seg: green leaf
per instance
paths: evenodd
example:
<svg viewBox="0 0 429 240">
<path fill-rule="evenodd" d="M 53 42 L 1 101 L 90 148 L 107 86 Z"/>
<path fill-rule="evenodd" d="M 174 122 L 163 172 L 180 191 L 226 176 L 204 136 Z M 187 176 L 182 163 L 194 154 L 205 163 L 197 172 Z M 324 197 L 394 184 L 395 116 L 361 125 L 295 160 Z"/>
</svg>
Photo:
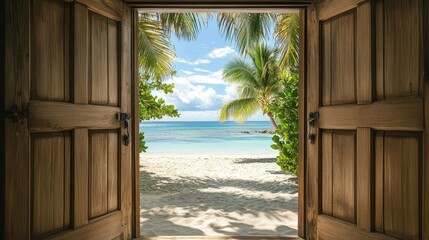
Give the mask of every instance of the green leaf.
<svg viewBox="0 0 429 240">
<path fill-rule="evenodd" d="M 278 145 L 273 144 L 272 143 L 271 148 L 275 150 L 279 150 L 280 149 Z"/>
</svg>

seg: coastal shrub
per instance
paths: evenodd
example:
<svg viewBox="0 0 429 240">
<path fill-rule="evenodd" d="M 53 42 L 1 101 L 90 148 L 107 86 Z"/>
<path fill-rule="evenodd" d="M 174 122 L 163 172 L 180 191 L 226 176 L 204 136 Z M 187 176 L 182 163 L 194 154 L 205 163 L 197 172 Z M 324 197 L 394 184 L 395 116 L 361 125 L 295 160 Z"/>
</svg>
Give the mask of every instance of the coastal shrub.
<svg viewBox="0 0 429 240">
<path fill-rule="evenodd" d="M 286 71 L 282 73 L 280 81 L 284 88 L 278 93 L 274 102 L 269 105 L 269 108 L 273 113 L 279 124 L 274 136 L 272 138 L 274 144 L 271 145 L 272 148 L 279 151 L 279 155 L 277 157 L 277 163 L 284 172 L 289 172 L 297 175 L 298 171 L 298 78 L 298 73 L 291 71 Z"/>
<path fill-rule="evenodd" d="M 141 72 L 139 78 L 139 115 L 140 121 L 151 120 L 156 119 L 160 119 L 164 116 L 179 117 L 180 115 L 178 111 L 174 105 L 170 105 L 166 104 L 165 100 L 154 95 L 153 91 L 162 91 L 166 94 L 173 94 L 174 84 L 168 84 L 163 81 L 163 79 L 154 77 L 150 74 L 146 72 Z M 144 133 L 140 131 L 139 136 L 139 140 L 140 152 L 145 152 L 147 148 L 146 143 L 144 139 Z"/>
</svg>

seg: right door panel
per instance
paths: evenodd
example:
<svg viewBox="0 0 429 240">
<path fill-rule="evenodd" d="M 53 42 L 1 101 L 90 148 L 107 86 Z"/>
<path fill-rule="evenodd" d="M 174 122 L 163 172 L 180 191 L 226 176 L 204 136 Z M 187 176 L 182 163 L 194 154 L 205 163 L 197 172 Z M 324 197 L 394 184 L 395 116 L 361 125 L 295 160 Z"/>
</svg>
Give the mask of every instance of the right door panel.
<svg viewBox="0 0 429 240">
<path fill-rule="evenodd" d="M 308 144 L 308 191 L 313 191 L 307 194 L 307 228 L 308 238 L 333 239 L 423 239 L 424 226 L 423 176 L 428 173 L 424 172 L 424 91 L 423 0 L 383 0 L 365 1 L 347 0 L 338 5 L 333 1 L 325 0 L 318 3 L 315 14 L 310 11 L 309 72 L 317 72 L 314 68 L 319 69 L 318 74 L 308 74 L 308 92 L 318 94 L 309 98 L 308 112 L 317 111 L 321 114 L 316 125 L 309 125 L 309 132 L 317 135 L 316 141 Z M 312 51 L 319 52 L 318 58 L 311 58 Z M 317 23 L 317 31 L 311 24 Z M 319 46 L 312 46 L 316 41 Z"/>
</svg>

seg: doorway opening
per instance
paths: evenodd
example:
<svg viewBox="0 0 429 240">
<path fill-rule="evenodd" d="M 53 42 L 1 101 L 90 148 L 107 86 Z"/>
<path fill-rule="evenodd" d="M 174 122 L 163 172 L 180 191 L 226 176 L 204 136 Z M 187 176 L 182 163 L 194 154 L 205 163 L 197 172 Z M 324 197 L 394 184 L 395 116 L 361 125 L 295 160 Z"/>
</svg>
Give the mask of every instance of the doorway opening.
<svg viewBox="0 0 429 240">
<path fill-rule="evenodd" d="M 298 236 L 298 173 L 298 88 L 299 42 L 295 43 L 295 56 L 289 53 L 287 63 L 280 63 L 284 48 L 275 36 L 282 30 L 278 25 L 282 16 L 295 16 L 299 28 L 301 18 L 299 10 L 263 11 L 253 11 L 226 12 L 188 11 L 178 13 L 173 11 L 141 11 L 138 18 L 138 32 L 140 108 L 141 121 L 140 150 L 139 174 L 140 180 L 140 235 L 148 237 L 177 236 Z M 170 42 L 163 42 L 157 55 L 147 57 L 146 61 L 157 61 L 156 65 L 143 61 L 141 57 L 149 52 L 141 51 L 142 43 L 151 44 L 151 37 L 142 36 L 142 25 L 151 27 L 146 34 L 164 33 Z M 240 44 L 238 35 L 247 25 L 245 17 L 258 16 L 261 26 L 268 21 L 267 28 L 254 29 L 270 36 L 259 37 L 257 41 L 249 39 Z M 261 97 L 252 105 L 234 106 L 228 109 L 227 105 L 235 100 L 253 97 L 256 91 L 268 91 L 274 91 L 270 98 Z M 158 72 L 164 63 L 160 57 L 167 52 L 170 46 L 173 51 L 172 71 L 161 77 Z M 266 81 L 278 82 L 276 87 L 266 86 L 261 89 L 250 89 L 251 83 L 242 83 L 253 74 L 257 84 Z M 277 76 L 268 78 L 263 66 L 270 65 L 259 62 L 267 52 L 275 58 L 276 70 L 267 67 L 268 73 Z M 185 36 L 195 34 L 181 24 L 187 20 L 198 25 L 199 36 Z M 295 116 L 293 120 L 283 113 L 291 109 Z M 289 35 L 284 44 L 294 44 L 295 39 Z M 297 131 L 292 134 L 297 139 L 285 141 L 286 137 L 291 136 L 291 130 Z M 295 165 L 290 161 L 292 152 L 296 154 Z M 290 32 L 299 38 L 300 31 Z M 159 29 L 154 25 L 156 21 L 161 24 Z M 284 20 L 290 25 L 293 18 Z M 253 34 L 247 29 L 242 34 Z M 254 112 L 253 118 L 247 118 Z M 237 120 L 240 124 L 229 120 Z"/>
</svg>

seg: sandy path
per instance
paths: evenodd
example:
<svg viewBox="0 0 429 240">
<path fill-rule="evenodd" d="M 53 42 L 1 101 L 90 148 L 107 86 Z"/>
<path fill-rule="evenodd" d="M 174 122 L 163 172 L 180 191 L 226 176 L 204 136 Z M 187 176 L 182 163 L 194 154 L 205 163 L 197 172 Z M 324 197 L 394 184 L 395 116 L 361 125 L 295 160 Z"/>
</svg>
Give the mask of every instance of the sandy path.
<svg viewBox="0 0 429 240">
<path fill-rule="evenodd" d="M 190 156 L 174 157 L 170 156 L 158 157 L 141 155 L 141 235 L 146 236 L 166 236 L 207 235 L 211 236 L 222 235 L 297 235 L 297 186 L 294 182 L 290 181 L 291 175 L 281 173 L 273 158 L 217 157 L 202 157 Z"/>
</svg>

